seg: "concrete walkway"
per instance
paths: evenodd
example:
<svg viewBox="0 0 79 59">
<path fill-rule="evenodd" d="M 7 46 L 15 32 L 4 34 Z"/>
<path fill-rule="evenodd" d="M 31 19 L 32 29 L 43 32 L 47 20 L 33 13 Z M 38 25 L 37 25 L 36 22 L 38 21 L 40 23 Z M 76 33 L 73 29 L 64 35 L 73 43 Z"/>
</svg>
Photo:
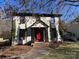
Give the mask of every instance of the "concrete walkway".
<svg viewBox="0 0 79 59">
<path fill-rule="evenodd" d="M 41 43 L 37 42 L 33 45 L 33 48 L 28 52 L 24 54 L 21 54 L 9 57 L 0 57 L 0 59 L 41 59 L 41 57 L 42 57 L 49 54 L 49 51 L 47 47 L 46 43 L 42 43 L 41 41 Z"/>
<path fill-rule="evenodd" d="M 49 53 L 48 49 L 44 47 L 39 48 L 35 47 L 34 47 L 30 50 L 32 51 L 27 52 L 29 53 L 19 55 L 17 56 L 13 56 L 10 58 L 7 59 L 41 59 L 41 57 L 45 56 L 43 55 L 48 55 Z M 42 44 L 41 46 L 43 46 Z"/>
</svg>

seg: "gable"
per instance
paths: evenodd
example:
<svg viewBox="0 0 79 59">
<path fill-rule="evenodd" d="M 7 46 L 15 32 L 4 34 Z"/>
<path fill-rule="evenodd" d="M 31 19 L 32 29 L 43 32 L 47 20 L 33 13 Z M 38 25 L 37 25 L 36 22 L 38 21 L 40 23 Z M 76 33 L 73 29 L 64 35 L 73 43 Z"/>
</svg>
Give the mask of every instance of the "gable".
<svg viewBox="0 0 79 59">
<path fill-rule="evenodd" d="M 47 27 L 44 23 L 37 21 L 30 27 Z"/>
<path fill-rule="evenodd" d="M 50 23 L 51 17 L 40 17 L 40 20 L 46 24 L 46 25 L 50 26 Z"/>
<path fill-rule="evenodd" d="M 25 23 L 28 29 L 28 27 L 29 27 L 36 22 L 36 18 L 31 16 L 27 16 L 25 17 L 26 21 Z"/>
<path fill-rule="evenodd" d="M 43 27 L 50 26 L 49 22 L 50 18 L 51 17 L 40 17 L 40 19 L 39 20 L 35 20 L 38 18 L 31 16 L 26 16 L 25 20 L 26 18 L 26 22 L 27 28 L 30 27 Z"/>
</svg>

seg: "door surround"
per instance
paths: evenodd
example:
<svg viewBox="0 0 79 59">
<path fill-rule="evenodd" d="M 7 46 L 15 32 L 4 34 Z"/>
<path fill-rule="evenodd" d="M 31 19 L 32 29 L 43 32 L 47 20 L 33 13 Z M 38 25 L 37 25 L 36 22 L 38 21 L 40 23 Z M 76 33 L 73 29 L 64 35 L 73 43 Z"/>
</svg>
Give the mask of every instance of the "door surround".
<svg viewBox="0 0 79 59">
<path fill-rule="evenodd" d="M 35 27 L 37 28 L 31 28 L 31 34 L 33 35 L 30 35 L 34 38 L 32 39 L 35 43 L 35 41 L 41 42 L 45 42 L 46 40 L 46 28 L 39 28 Z M 39 40 L 36 39 L 36 36 L 37 32 L 40 32 L 41 39 Z"/>
</svg>

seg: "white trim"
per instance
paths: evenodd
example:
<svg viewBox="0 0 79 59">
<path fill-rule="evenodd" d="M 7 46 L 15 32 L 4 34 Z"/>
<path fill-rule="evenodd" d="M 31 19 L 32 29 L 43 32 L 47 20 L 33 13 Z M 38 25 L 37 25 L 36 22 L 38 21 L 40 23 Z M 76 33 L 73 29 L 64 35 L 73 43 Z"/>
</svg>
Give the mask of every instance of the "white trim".
<svg viewBox="0 0 79 59">
<path fill-rule="evenodd" d="M 57 35 L 57 41 L 61 41 L 61 36 L 59 30 L 59 17 L 55 17 L 55 24 Z"/>
</svg>

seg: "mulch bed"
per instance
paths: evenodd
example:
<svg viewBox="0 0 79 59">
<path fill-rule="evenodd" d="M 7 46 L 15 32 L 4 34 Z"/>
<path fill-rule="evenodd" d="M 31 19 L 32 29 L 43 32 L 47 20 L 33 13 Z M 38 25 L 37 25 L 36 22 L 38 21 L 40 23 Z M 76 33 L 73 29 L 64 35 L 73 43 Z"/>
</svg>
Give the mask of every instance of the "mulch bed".
<svg viewBox="0 0 79 59">
<path fill-rule="evenodd" d="M 3 50 L 5 51 L 0 52 L 0 57 L 7 57 L 16 56 L 17 55 L 26 53 L 31 50 L 32 47 L 25 45 L 18 45 L 14 46 L 11 46 L 10 48 Z"/>
</svg>

